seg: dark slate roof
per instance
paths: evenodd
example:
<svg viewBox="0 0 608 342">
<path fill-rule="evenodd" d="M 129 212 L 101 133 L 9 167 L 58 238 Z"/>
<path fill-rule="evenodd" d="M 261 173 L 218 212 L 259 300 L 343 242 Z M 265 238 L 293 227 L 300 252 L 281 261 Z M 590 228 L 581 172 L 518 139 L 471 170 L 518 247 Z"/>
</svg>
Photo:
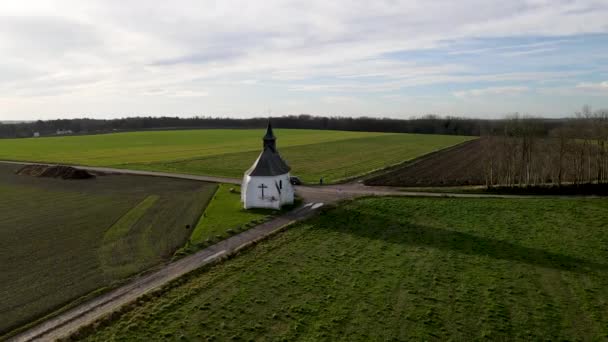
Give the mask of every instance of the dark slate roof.
<svg viewBox="0 0 608 342">
<path fill-rule="evenodd" d="M 276 148 L 276 139 L 273 133 L 272 127 L 269 121 L 267 128 L 267 132 L 263 138 L 263 150 L 251 168 L 245 173 L 250 176 L 275 176 L 285 174 L 289 172 L 290 168 L 284 160 L 280 156 Z"/>
<path fill-rule="evenodd" d="M 273 151 L 271 148 L 265 148 L 261 153 L 258 158 L 250 169 L 246 173 L 247 175 L 252 176 L 274 176 L 286 174 L 290 171 L 290 167 L 287 164 L 281 157 L 278 152 Z"/>
</svg>

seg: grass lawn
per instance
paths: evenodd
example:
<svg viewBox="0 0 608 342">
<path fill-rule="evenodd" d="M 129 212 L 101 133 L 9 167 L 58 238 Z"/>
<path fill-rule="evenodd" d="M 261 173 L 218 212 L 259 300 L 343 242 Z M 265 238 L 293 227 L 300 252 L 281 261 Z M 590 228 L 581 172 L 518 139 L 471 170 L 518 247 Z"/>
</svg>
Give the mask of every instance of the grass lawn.
<svg viewBox="0 0 608 342">
<path fill-rule="evenodd" d="M 0 159 L 64 163 L 97 166 L 110 166 L 114 167 L 233 177 L 240 178 L 245 170 L 251 166 L 261 149 L 263 130 L 189 130 L 136 132 L 85 136 L 15 139 L 0 139 Z M 376 169 L 408 160 L 424 154 L 472 139 L 472 137 L 435 135 L 377 133 L 318 130 L 276 129 L 279 150 L 292 167 L 292 172 L 308 182 L 317 182 L 321 176 L 330 182 L 366 173 Z"/>
<path fill-rule="evenodd" d="M 259 150 L 265 130 L 225 129 L 201 130 L 148 131 L 95 135 L 32 138 L 20 139 L 0 139 L 0 159 L 60 162 L 100 166 L 134 163 L 144 163 L 183 160 L 192 158 L 254 150 Z M 337 131 L 305 130 L 282 130 L 278 129 L 274 131 L 278 138 L 279 147 L 297 146 L 318 142 L 326 142 L 360 137 L 379 136 L 383 133 L 368 133 Z"/>
<path fill-rule="evenodd" d="M 321 143 L 313 143 L 305 145 L 283 147 L 279 146 L 279 151 L 292 168 L 292 174 L 299 176 L 304 182 L 317 183 L 322 176 L 325 182 L 332 182 L 367 173 L 374 170 L 383 168 L 465 141 L 466 137 L 452 136 L 405 134 L 386 134 L 381 136 L 367 137 Z M 183 173 L 236 177 L 241 177 L 243 173 L 258 156 L 259 150 L 196 158 L 181 161 L 133 165 L 127 167 Z"/>
<path fill-rule="evenodd" d="M 602 340 L 608 337 L 608 201 L 603 199 L 481 199 L 371 198 L 352 202 L 297 225 L 228 261 L 192 275 L 185 282 L 175 285 L 160 296 L 153 296 L 127 312 L 111 324 L 99 326 L 93 334 L 82 338 L 99 341 L 116 340 L 333 340 L 356 341 L 381 340 L 478 340 L 548 339 L 553 340 Z"/>
<path fill-rule="evenodd" d="M 221 184 L 218 188 L 212 200 L 205 210 L 203 215 L 192 233 L 190 240 L 190 244 L 203 244 L 208 240 L 220 239 L 225 237 L 229 231 L 237 232 L 243 230 L 245 225 L 263 220 L 273 213 L 273 210 L 256 209 L 254 210 L 245 210 L 240 200 L 240 187 L 228 184 Z M 235 192 L 229 190 L 234 188 Z"/>
<path fill-rule="evenodd" d="M 127 176 L 103 176 L 87 180 L 67 180 L 18 176 L 13 173 L 19 166 L 0 165 L 0 303 L 0 335 L 62 306 L 86 294 L 112 284 L 170 258 L 175 250 L 186 242 L 192 230 L 184 226 L 195 225 L 216 188 L 212 184 L 163 178 Z"/>
</svg>

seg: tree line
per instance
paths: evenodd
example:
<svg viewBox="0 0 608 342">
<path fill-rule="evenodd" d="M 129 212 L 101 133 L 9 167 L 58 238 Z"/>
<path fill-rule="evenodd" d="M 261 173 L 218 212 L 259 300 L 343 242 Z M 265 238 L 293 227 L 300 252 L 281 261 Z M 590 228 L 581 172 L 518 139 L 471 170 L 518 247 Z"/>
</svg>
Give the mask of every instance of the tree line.
<svg viewBox="0 0 608 342">
<path fill-rule="evenodd" d="M 499 129 L 487 130 L 482 133 L 483 156 L 485 183 L 487 187 L 502 186 L 532 186 L 548 184 L 561 185 L 565 183 L 576 185 L 598 183 L 608 183 L 608 110 L 592 110 L 589 106 L 585 106 L 572 117 L 561 121 L 560 125 L 547 129 L 543 125 L 542 119 L 514 114 L 504 120 L 504 126 Z"/>
<path fill-rule="evenodd" d="M 121 131 L 129 131 L 166 129 L 265 128 L 269 118 L 260 117 L 243 119 L 211 117 L 194 117 L 190 118 L 170 117 L 131 117 L 125 118 L 105 120 L 84 118 L 78 119 L 68 119 L 15 123 L 0 124 L 0 138 L 10 138 L 33 137 L 35 132 L 42 136 L 49 136 L 56 135 L 58 131 L 70 131 L 74 134 L 97 134 Z M 402 133 L 438 134 L 479 136 L 483 132 L 501 130 L 509 120 L 498 120 L 476 119 L 456 117 L 444 117 L 429 115 L 411 119 L 403 119 L 360 117 L 354 118 L 350 117 L 332 116 L 291 115 L 272 118 L 273 126 L 279 128 L 359 131 Z M 555 127 L 560 125 L 560 120 L 544 119 L 542 123 L 542 129 L 546 132 Z"/>
</svg>

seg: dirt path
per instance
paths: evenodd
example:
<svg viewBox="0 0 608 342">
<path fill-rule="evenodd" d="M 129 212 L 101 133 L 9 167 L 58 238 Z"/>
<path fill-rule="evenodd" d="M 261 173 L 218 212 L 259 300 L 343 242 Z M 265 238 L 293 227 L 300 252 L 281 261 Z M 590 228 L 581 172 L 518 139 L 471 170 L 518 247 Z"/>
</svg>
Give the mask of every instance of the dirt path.
<svg viewBox="0 0 608 342">
<path fill-rule="evenodd" d="M 206 176 L 185 174 L 138 170 L 102 167 L 83 166 L 62 164 L 26 162 L 4 161 L 0 160 L 0 163 L 8 164 L 23 165 L 63 165 L 95 172 L 127 174 L 132 175 L 152 176 L 176 178 L 209 182 L 218 183 L 241 184 L 241 179 L 230 178 L 224 177 Z"/>
<path fill-rule="evenodd" d="M 411 191 L 401 188 L 381 186 L 367 186 L 355 181 L 349 182 L 351 183 L 319 186 L 309 185 L 296 186 L 296 192 L 303 197 L 306 202 L 319 202 L 330 203 L 345 199 L 361 196 L 379 195 L 377 196 L 388 195 L 408 196 L 439 197 L 478 198 L 515 198 L 534 197 L 529 195 L 506 195 L 484 194 L 442 193 Z M 98 172 L 148 176 L 164 177 L 211 182 L 216 183 L 241 184 L 241 179 L 221 177 L 184 174 L 176 173 L 123 169 L 103 167 L 73 166 L 72 167 Z M 33 164 L 46 165 L 58 165 L 60 164 L 37 163 L 6 161 L 0 161 L 2 163 L 20 165 L 29 165 Z"/>
<path fill-rule="evenodd" d="M 308 204 L 286 214 L 222 241 L 199 252 L 169 264 L 157 271 L 136 279 L 130 283 L 75 307 L 21 333 L 9 339 L 9 341 L 31 341 L 35 340 L 48 341 L 67 336 L 79 328 L 84 326 L 134 300 L 142 295 L 194 270 L 235 252 L 259 240 L 267 237 L 279 231 L 287 225 L 310 217 L 321 206 Z"/>
</svg>

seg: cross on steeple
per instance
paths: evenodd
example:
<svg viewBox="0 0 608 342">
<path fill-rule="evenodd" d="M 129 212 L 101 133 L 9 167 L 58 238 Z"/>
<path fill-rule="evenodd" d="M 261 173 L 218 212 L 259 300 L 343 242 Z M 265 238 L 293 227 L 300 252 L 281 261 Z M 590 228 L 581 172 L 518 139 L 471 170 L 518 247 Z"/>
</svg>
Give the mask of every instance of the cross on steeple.
<svg viewBox="0 0 608 342">
<path fill-rule="evenodd" d="M 261 194 L 262 194 L 261 198 L 264 199 L 264 189 L 269 188 L 264 184 L 262 184 L 257 187 L 261 189 Z"/>
</svg>

